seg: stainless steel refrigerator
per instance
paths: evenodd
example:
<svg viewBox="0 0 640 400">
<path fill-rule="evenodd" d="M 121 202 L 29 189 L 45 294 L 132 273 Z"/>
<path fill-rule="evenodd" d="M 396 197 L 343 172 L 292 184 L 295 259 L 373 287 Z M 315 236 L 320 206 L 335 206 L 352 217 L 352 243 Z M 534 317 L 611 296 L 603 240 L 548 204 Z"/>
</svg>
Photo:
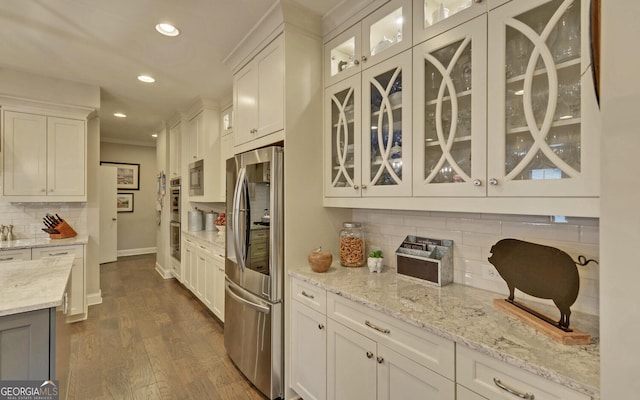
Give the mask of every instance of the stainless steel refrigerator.
<svg viewBox="0 0 640 400">
<path fill-rule="evenodd" d="M 227 161 L 226 181 L 227 203 L 226 251 L 225 270 L 225 318 L 224 341 L 227 352 L 234 363 L 255 386 L 270 399 L 283 398 L 283 295 L 284 275 L 283 240 L 283 147 L 269 147 L 237 155 Z"/>
</svg>

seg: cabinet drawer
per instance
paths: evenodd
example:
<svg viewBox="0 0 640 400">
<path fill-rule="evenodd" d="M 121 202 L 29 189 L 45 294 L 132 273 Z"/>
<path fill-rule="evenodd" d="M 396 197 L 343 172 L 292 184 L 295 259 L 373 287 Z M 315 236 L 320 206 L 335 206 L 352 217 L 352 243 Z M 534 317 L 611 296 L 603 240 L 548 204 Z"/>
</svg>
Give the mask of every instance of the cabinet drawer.
<svg viewBox="0 0 640 400">
<path fill-rule="evenodd" d="M 57 246 L 37 248 L 32 248 L 32 259 L 39 259 L 44 257 L 62 255 L 73 254 L 77 258 L 84 258 L 84 252 L 83 245 L 70 245 L 68 246 Z"/>
<path fill-rule="evenodd" d="M 17 249 L 15 250 L 6 250 L 0 251 L 0 263 L 6 262 L 31 260 L 31 249 Z"/>
<path fill-rule="evenodd" d="M 522 399 L 528 393 L 532 399 L 539 400 L 590 400 L 590 397 L 526 371 L 522 370 L 463 346 L 457 346 L 457 358 L 456 381 L 460 384 L 485 397 L 492 399 L 499 399 L 512 400 L 518 396 L 508 392 L 509 390 L 521 394 Z"/>
<path fill-rule="evenodd" d="M 332 293 L 327 295 L 327 316 L 388 347 L 422 365 L 440 374 L 453 381 L 455 374 L 455 359 L 454 342 L 428 332 L 423 329 L 408 324 Z"/>
<path fill-rule="evenodd" d="M 316 286 L 310 284 L 293 278 L 292 283 L 292 298 L 323 314 L 326 314 L 326 307 L 327 295 L 325 290 Z"/>
<path fill-rule="evenodd" d="M 262 240 L 266 241 L 268 237 L 269 233 L 269 231 L 265 229 L 261 229 L 259 230 L 252 230 L 251 233 L 251 237 L 253 238 L 252 242 L 255 241 Z"/>
</svg>

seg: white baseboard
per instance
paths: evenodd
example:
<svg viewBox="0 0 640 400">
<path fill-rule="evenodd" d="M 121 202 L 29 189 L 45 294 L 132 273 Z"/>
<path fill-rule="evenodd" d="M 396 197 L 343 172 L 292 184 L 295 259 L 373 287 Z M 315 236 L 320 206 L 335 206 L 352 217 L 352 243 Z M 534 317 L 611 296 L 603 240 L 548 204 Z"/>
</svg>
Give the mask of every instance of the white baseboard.
<svg viewBox="0 0 640 400">
<path fill-rule="evenodd" d="M 170 270 L 168 270 L 164 268 L 157 262 L 156 261 L 155 268 L 155 269 L 163 279 L 168 279 L 173 278 L 173 275 Z"/>
<path fill-rule="evenodd" d="M 88 306 L 96 305 L 98 304 L 102 304 L 102 301 L 101 290 L 100 290 L 96 293 L 87 294 L 87 302 Z"/>
<path fill-rule="evenodd" d="M 157 248 L 155 247 L 150 247 L 148 248 L 129 249 L 123 250 L 118 250 L 117 252 L 117 256 L 119 257 L 128 256 L 141 255 L 146 254 L 157 253 Z"/>
</svg>

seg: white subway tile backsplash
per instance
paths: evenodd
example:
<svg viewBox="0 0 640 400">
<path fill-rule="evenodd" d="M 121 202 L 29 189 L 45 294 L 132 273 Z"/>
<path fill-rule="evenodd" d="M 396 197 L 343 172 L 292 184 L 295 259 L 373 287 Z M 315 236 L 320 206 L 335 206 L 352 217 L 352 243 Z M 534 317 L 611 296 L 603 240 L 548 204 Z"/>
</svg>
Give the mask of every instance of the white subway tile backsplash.
<svg viewBox="0 0 640 400">
<path fill-rule="evenodd" d="M 353 220 L 364 222 L 367 246 L 372 249 L 382 249 L 385 254 L 385 265 L 396 268 L 395 251 L 405 236 L 410 234 L 437 239 L 449 239 L 454 241 L 454 282 L 496 292 L 496 298 L 508 296 L 508 289 L 505 282 L 493 273 L 493 278 L 484 272 L 489 268 L 494 268 L 487 260 L 491 255 L 491 247 L 500 240 L 506 238 L 515 238 L 558 248 L 566 252 L 575 260 L 582 254 L 588 259 L 599 259 L 599 220 L 591 218 L 553 218 L 546 216 L 428 212 L 408 211 L 366 210 L 358 209 L 353 211 Z M 597 315 L 599 311 L 599 265 L 591 263 L 587 266 L 578 266 L 581 282 L 581 290 L 577 300 L 571 309 Z M 515 297 L 528 301 L 537 301 L 552 304 L 552 301 L 545 301 L 520 293 Z"/>
<path fill-rule="evenodd" d="M 57 214 L 66 220 L 79 235 L 87 235 L 87 222 L 88 218 L 86 203 L 0 203 L 0 224 L 7 225 L 11 224 L 14 225 L 14 236 L 18 239 L 48 237 L 48 234 L 41 230 L 44 226 L 43 221 L 43 217 L 48 213 L 53 215 Z"/>
</svg>

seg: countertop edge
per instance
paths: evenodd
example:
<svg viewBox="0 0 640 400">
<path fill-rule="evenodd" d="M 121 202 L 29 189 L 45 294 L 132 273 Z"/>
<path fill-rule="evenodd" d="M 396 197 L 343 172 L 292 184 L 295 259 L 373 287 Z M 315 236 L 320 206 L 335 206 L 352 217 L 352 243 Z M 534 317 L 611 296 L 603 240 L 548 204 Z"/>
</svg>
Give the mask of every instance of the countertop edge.
<svg viewBox="0 0 640 400">
<path fill-rule="evenodd" d="M 325 290 L 368 307 L 384 314 L 390 316 L 444 338 L 496 359 L 517 367 L 531 373 L 589 396 L 596 400 L 600 399 L 600 392 L 598 388 L 589 385 L 530 362 L 499 351 L 480 343 L 470 340 L 458 334 L 442 330 L 438 328 L 413 319 L 405 315 L 386 308 L 378 304 L 335 288 L 331 286 L 315 280 L 311 277 L 289 270 L 288 275 Z"/>
</svg>

